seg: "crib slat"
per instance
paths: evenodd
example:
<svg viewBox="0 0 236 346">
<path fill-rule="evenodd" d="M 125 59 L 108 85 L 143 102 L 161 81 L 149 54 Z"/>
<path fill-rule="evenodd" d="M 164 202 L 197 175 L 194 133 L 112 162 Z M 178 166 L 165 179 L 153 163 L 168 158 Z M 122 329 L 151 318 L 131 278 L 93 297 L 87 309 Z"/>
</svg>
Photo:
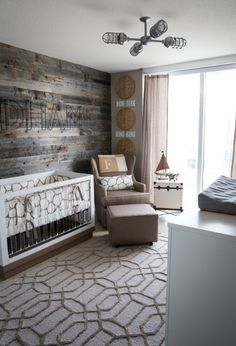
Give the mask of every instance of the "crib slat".
<svg viewBox="0 0 236 346">
<path fill-rule="evenodd" d="M 72 223 L 71 216 L 68 216 L 69 226 L 70 231 L 73 227 Z"/>
<path fill-rule="evenodd" d="M 77 225 L 76 218 L 76 213 L 74 213 L 72 217 L 73 217 L 74 222 L 74 226 L 76 229 Z"/>
<path fill-rule="evenodd" d="M 50 224 L 47 225 L 48 235 L 48 239 L 52 238 L 51 237 L 51 229 Z"/>
<path fill-rule="evenodd" d="M 12 248 L 13 252 L 16 252 L 17 250 L 16 240 L 16 236 L 15 235 L 11 237 L 12 244 Z"/>
<path fill-rule="evenodd" d="M 76 227 L 74 215 L 73 213 L 71 216 L 72 228 L 74 229 Z"/>
<path fill-rule="evenodd" d="M 11 255 L 12 251 L 11 242 L 11 240 L 9 236 L 7 239 L 8 250 L 8 254 Z"/>
<path fill-rule="evenodd" d="M 57 223 L 57 234 L 60 235 L 61 233 L 61 220 L 58 220 Z"/>
<path fill-rule="evenodd" d="M 47 226 L 45 225 L 43 225 L 43 236 L 44 240 L 48 239 L 48 233 Z"/>
<path fill-rule="evenodd" d="M 23 247 L 22 241 L 23 237 L 22 239 L 22 233 L 19 233 L 18 244 L 18 251 L 21 251 Z"/>
<path fill-rule="evenodd" d="M 65 217 L 64 219 L 63 232 L 64 233 L 67 228 L 68 230 L 67 222 L 67 218 Z"/>
<path fill-rule="evenodd" d="M 26 243 L 25 239 L 26 241 L 26 236 L 25 232 L 23 233 L 21 233 L 22 242 L 21 240 L 22 245 L 22 249 L 25 249 L 26 247 Z"/>
<path fill-rule="evenodd" d="M 33 234 L 32 230 L 31 229 L 29 232 L 29 238 L 31 247 L 34 243 Z"/>
</svg>

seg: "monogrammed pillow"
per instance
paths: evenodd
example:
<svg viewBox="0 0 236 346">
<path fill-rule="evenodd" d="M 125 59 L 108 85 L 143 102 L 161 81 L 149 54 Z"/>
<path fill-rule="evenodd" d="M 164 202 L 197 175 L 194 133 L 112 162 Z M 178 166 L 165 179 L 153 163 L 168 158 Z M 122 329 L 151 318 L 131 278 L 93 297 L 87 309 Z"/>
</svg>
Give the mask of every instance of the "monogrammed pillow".
<svg viewBox="0 0 236 346">
<path fill-rule="evenodd" d="M 123 154 L 119 154 L 115 155 L 98 155 L 99 165 L 99 169 L 100 173 L 108 173 L 117 172 L 119 175 L 119 172 L 127 172 L 128 170 L 126 163 L 125 158 Z"/>
<path fill-rule="evenodd" d="M 101 184 L 109 190 L 118 190 L 133 189 L 133 184 L 132 175 L 119 175 L 121 176 L 105 177 L 100 178 L 100 180 Z"/>
</svg>

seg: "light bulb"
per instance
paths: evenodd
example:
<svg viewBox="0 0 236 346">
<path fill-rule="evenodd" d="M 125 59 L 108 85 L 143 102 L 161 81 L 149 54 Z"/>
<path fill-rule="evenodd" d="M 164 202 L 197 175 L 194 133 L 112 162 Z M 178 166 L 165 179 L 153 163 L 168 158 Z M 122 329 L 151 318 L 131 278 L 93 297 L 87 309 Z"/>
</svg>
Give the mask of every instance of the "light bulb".
<svg viewBox="0 0 236 346">
<path fill-rule="evenodd" d="M 105 43 L 118 44 L 122 45 L 127 41 L 127 37 L 125 33 L 105 32 L 107 33 L 103 34 L 102 39 Z"/>
<path fill-rule="evenodd" d="M 167 47 L 177 48 L 181 49 L 182 47 L 186 46 L 187 42 L 186 39 L 182 38 L 172 37 L 167 37 L 162 41 L 165 46 L 165 47 L 169 48 Z"/>
<path fill-rule="evenodd" d="M 160 20 L 150 28 L 150 34 L 152 38 L 156 38 L 160 36 L 167 31 L 168 27 L 167 23 L 162 19 Z"/>
<path fill-rule="evenodd" d="M 136 56 L 143 50 L 143 46 L 140 42 L 136 42 L 130 49 L 130 53 L 132 56 Z"/>
</svg>

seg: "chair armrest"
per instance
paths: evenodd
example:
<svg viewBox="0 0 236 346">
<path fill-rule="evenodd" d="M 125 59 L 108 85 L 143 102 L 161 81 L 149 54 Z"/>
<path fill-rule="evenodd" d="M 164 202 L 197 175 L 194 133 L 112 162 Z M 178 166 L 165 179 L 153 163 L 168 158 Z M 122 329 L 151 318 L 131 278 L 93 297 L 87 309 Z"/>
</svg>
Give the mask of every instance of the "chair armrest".
<svg viewBox="0 0 236 346">
<path fill-rule="evenodd" d="M 134 187 L 136 191 L 142 192 L 146 192 L 146 184 L 136 181 L 136 180 L 133 176 Z"/>
<path fill-rule="evenodd" d="M 96 197 L 102 198 L 100 197 L 106 197 L 107 195 L 107 188 L 100 184 L 95 182 Z"/>
</svg>

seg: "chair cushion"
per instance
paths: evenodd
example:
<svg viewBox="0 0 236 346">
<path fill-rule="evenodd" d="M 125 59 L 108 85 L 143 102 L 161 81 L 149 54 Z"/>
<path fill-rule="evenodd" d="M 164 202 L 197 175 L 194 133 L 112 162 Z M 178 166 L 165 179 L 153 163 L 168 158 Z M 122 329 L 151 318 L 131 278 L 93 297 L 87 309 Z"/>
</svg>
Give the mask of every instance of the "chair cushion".
<svg viewBox="0 0 236 346">
<path fill-rule="evenodd" d="M 116 191 L 108 190 L 107 192 L 107 196 L 102 198 L 101 202 L 104 207 L 111 205 L 135 204 L 149 204 L 150 202 L 150 195 L 149 193 L 145 193 L 133 190 L 122 190 Z"/>
</svg>

